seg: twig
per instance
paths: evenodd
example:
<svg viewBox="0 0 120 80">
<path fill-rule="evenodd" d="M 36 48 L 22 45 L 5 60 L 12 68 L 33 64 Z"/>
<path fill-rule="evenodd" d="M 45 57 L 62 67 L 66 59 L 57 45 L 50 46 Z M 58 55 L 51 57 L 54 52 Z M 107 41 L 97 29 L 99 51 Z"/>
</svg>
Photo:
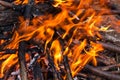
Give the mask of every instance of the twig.
<svg viewBox="0 0 120 80">
<path fill-rule="evenodd" d="M 114 74 L 120 74 L 120 71 L 112 71 L 110 72 L 107 73 Z"/>
<path fill-rule="evenodd" d="M 17 50 L 18 49 L 6 49 L 4 50 L 0 50 L 1 54 L 15 54 Z"/>
<path fill-rule="evenodd" d="M 25 42 L 20 42 L 19 45 L 18 55 L 20 67 L 20 72 L 21 80 L 28 80 L 27 77 L 27 72 L 25 62 Z"/>
<path fill-rule="evenodd" d="M 120 53 L 120 47 L 119 47 L 115 45 L 106 43 L 100 41 L 97 43 L 99 43 L 105 48 L 111 51 L 117 52 Z"/>
<path fill-rule="evenodd" d="M 120 62 L 119 64 L 115 64 L 103 67 L 99 67 L 96 69 L 99 69 L 103 71 L 104 70 L 105 71 L 110 69 L 111 68 L 116 67 L 120 67 Z"/>
<path fill-rule="evenodd" d="M 10 3 L 5 1 L 0 0 L 0 3 L 2 6 L 12 8 L 13 6 L 14 5 Z"/>
<path fill-rule="evenodd" d="M 101 35 L 103 40 L 106 40 L 114 43 L 115 42 L 120 43 L 119 33 L 117 33 L 111 32 L 115 34 L 113 34 L 104 32 L 102 32 Z M 115 35 L 117 36 L 114 36 Z"/>
<path fill-rule="evenodd" d="M 82 73 L 77 73 L 77 76 L 81 76 L 85 78 L 90 77 L 86 74 Z"/>
<path fill-rule="evenodd" d="M 67 56 L 62 57 L 64 58 L 64 64 L 67 74 L 67 80 L 73 80 L 71 72 L 70 67 L 68 63 L 68 59 Z"/>
<path fill-rule="evenodd" d="M 78 20 L 80 20 L 78 16 L 76 15 L 71 11 L 69 11 L 69 14 L 73 16 Z"/>
<path fill-rule="evenodd" d="M 103 77 L 107 79 L 114 80 L 120 80 L 120 76 L 118 75 L 111 74 L 100 70 L 95 68 L 96 67 L 89 66 L 91 65 L 87 65 L 86 64 L 85 69 L 90 71 L 97 76 Z"/>
</svg>

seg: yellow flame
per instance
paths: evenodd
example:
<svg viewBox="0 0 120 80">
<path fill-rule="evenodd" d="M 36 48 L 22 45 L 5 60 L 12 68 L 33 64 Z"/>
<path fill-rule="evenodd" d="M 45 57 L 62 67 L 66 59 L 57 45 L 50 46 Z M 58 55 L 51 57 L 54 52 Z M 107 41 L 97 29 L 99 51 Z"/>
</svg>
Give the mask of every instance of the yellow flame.
<svg viewBox="0 0 120 80">
<path fill-rule="evenodd" d="M 58 40 L 57 40 L 53 41 L 53 42 L 50 49 L 52 51 L 50 52 L 54 52 L 50 54 L 54 54 L 52 55 L 54 58 L 54 62 L 56 66 L 56 67 L 59 71 L 59 63 L 60 63 L 62 59 L 61 46 Z"/>
<path fill-rule="evenodd" d="M 73 62 L 72 66 L 71 67 L 72 72 L 72 76 L 76 76 L 74 75 L 76 74 L 83 68 L 84 68 L 85 65 L 91 61 L 92 61 L 92 62 L 96 67 L 97 63 L 96 58 L 95 57 L 99 55 L 97 54 L 98 52 L 103 50 L 102 46 L 99 44 L 98 44 L 91 42 L 91 46 L 92 46 L 89 51 L 84 51 L 87 53 L 83 55 L 82 53 L 81 55 L 77 57 L 76 62 Z M 79 52 L 79 54 L 80 54 L 80 53 Z"/>
<path fill-rule="evenodd" d="M 10 44 L 9 44 L 3 48 L 5 49 L 9 48 L 10 49 L 18 49 L 19 43 L 19 42 L 23 41 L 27 41 L 34 38 L 34 39 L 39 41 L 41 40 L 45 42 L 45 51 L 48 43 L 51 43 L 50 52 L 51 50 L 51 56 L 53 57 L 56 68 L 59 70 L 59 65 L 61 62 L 63 58 L 62 59 L 62 55 L 66 55 L 72 60 L 68 63 L 70 64 L 70 68 L 72 72 L 72 76 L 75 76 L 88 62 L 92 61 L 92 62 L 96 67 L 97 63 L 96 58 L 94 57 L 98 56 L 98 52 L 103 50 L 100 44 L 98 44 L 91 42 L 91 47 L 88 51 L 84 50 L 88 43 L 86 38 L 84 37 L 90 36 L 88 37 L 93 37 L 96 35 L 100 37 L 99 31 L 100 29 L 97 24 L 100 24 L 102 20 L 101 17 L 104 12 L 97 13 L 95 9 L 92 6 L 94 0 L 54 0 L 53 6 L 55 7 L 59 7 L 61 10 L 58 14 L 54 15 L 50 14 L 46 14 L 43 16 L 38 16 L 34 18 L 30 21 L 31 20 L 26 20 L 22 17 L 19 18 L 20 22 L 20 26 L 19 26 L 18 30 L 15 31 L 13 36 L 10 41 Z M 3 76 L 4 72 L 10 68 L 7 67 L 10 67 L 18 62 L 17 57 L 17 53 L 13 55 L 1 55 L 3 53 L 0 53 L 1 57 L 0 55 L 0 60 L 5 59 L 2 64 L 0 68 L 0 75 Z M 65 51 L 62 50 L 63 48 L 58 40 L 59 39 L 57 39 L 53 41 L 52 42 L 53 36 L 55 33 L 54 29 L 59 30 L 57 29 L 62 29 L 65 31 L 62 35 L 61 38 L 64 39 L 68 36 L 72 36 L 65 42 L 65 48 L 64 46 Z M 28 0 L 15 0 L 14 4 L 27 4 L 28 2 Z M 103 6 L 103 4 L 107 4 L 105 0 L 98 0 L 100 4 L 97 5 Z M 35 3 L 42 2 L 46 1 L 44 0 L 35 0 Z M 78 43 L 76 44 L 73 45 L 73 44 L 73 42 L 76 38 L 78 41 Z M 0 41 L 0 44 L 4 43 L 4 41 Z M 73 30 L 72 33 L 69 31 Z M 73 46 L 71 49 L 71 46 L 72 44 Z M 120 22 L 116 23 L 119 24 L 120 24 Z M 104 8 L 107 10 L 106 7 Z M 109 10 L 107 11 L 108 13 L 109 11 Z M 12 63 L 12 64 L 9 63 L 13 62 Z M 84 51 L 84 55 L 83 53 Z"/>
<path fill-rule="evenodd" d="M 54 0 L 55 2 L 54 7 L 57 7 L 61 4 L 67 1 L 65 0 Z"/>
</svg>

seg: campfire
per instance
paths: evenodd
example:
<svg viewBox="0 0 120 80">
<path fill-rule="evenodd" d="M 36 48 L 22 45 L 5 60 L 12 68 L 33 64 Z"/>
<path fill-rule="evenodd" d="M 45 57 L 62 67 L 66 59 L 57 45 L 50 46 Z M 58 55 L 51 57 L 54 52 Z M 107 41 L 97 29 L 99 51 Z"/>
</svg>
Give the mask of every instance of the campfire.
<svg viewBox="0 0 120 80">
<path fill-rule="evenodd" d="M 120 38 L 119 34 L 120 30 L 120 18 L 119 14 L 120 14 L 119 0 L 113 1 L 115 0 L 4 0 L 0 0 L 0 80 L 90 80 L 88 79 L 95 80 L 100 80 L 107 79 L 120 80 L 119 72 L 120 64 L 119 56 L 120 50 Z"/>
</svg>

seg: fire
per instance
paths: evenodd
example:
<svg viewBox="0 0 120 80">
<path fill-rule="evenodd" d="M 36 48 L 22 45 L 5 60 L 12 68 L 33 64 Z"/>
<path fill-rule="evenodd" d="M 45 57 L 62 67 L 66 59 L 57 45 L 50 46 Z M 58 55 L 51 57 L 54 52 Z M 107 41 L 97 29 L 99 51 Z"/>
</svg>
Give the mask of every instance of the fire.
<svg viewBox="0 0 120 80">
<path fill-rule="evenodd" d="M 59 70 L 59 63 L 61 62 L 62 58 L 61 48 L 60 44 L 58 40 L 57 40 L 53 41 L 53 42 L 50 49 L 52 51 L 51 54 L 53 56 L 54 60 L 54 62 L 58 70 Z M 56 47 L 56 45 L 57 45 L 57 46 Z"/>
<path fill-rule="evenodd" d="M 56 7 L 65 2 L 67 1 L 65 0 L 55 0 L 55 5 L 54 6 Z"/>
<path fill-rule="evenodd" d="M 96 36 L 100 37 L 99 31 L 100 29 L 97 24 L 98 24 L 102 21 L 101 17 L 102 15 L 101 13 L 97 13 L 95 9 L 91 6 L 94 0 L 77 0 L 77 3 L 75 3 L 75 0 L 54 0 L 53 6 L 55 7 L 59 7 L 61 10 L 58 14 L 54 15 L 50 14 L 45 14 L 45 16 L 39 16 L 35 17 L 30 21 L 31 20 L 26 20 L 22 17 L 19 18 L 20 24 L 19 29 L 16 31 L 15 31 L 13 36 L 10 42 L 11 43 L 4 47 L 4 49 L 18 49 L 19 43 L 19 42 L 24 41 L 29 41 L 30 39 L 34 39 L 39 41 L 42 40 L 45 42 L 44 50 L 46 50 L 48 46 L 49 42 L 51 44 L 50 49 L 50 54 L 52 57 L 54 61 L 56 69 L 59 70 L 59 64 L 61 64 L 63 60 L 63 55 L 67 55 L 70 61 L 69 62 L 70 67 L 72 74 L 73 77 L 84 68 L 84 67 L 87 63 L 92 62 L 95 66 L 97 65 L 96 56 L 99 56 L 98 53 L 99 52 L 103 50 L 102 46 L 99 44 L 90 41 L 90 47 L 89 50 L 86 50 L 86 46 L 89 44 L 89 40 L 88 42 L 87 38 L 83 39 L 85 35 L 87 37 L 92 37 Z M 0 77 L 2 77 L 4 76 L 4 72 L 14 65 L 17 64 L 18 61 L 17 56 L 18 52 L 14 53 L 16 54 L 8 55 L 6 55 L 0 56 L 0 60 L 5 59 L 1 65 L 3 67 L 0 67 Z M 65 32 L 55 40 L 53 40 L 53 36 L 55 35 L 55 28 L 56 30 L 61 29 L 63 29 Z M 68 35 L 72 36 L 64 43 L 66 43 L 64 47 L 61 44 L 59 40 L 59 38 L 65 39 Z M 27 4 L 28 2 L 28 0 L 17 0 L 13 3 L 18 4 Z M 72 45 L 72 49 L 71 46 L 76 38 L 77 39 L 79 43 L 75 43 L 73 47 Z M 105 0 L 99 0 L 100 4 L 98 5 L 103 5 L 104 1 Z M 35 0 L 36 3 L 40 2 L 44 2 L 44 0 Z M 0 43 L 2 44 L 3 42 L 2 40 Z M 9 67 L 8 65 L 9 63 Z"/>
<path fill-rule="evenodd" d="M 15 0 L 14 3 L 17 4 L 22 4 L 20 3 L 24 4 L 27 4 L 28 2 L 28 0 Z"/>
<path fill-rule="evenodd" d="M 29 0 L 15 0 L 14 3 L 17 4 L 28 4 Z M 36 2 L 34 3 L 44 2 L 44 0 L 33 0 Z"/>
</svg>

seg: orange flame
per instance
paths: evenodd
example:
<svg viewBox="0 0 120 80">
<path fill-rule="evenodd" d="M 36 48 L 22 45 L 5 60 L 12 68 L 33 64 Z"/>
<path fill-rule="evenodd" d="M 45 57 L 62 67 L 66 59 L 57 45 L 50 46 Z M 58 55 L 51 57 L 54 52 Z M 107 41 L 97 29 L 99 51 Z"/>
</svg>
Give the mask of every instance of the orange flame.
<svg viewBox="0 0 120 80">
<path fill-rule="evenodd" d="M 58 40 L 57 40 L 53 41 L 53 42 L 50 49 L 51 51 L 52 52 L 53 52 L 53 54 L 52 56 L 54 57 L 54 62 L 57 69 L 59 70 L 59 63 L 61 62 L 62 58 L 61 48 L 60 44 Z M 51 53 L 51 54 L 52 54 L 52 53 Z"/>
<path fill-rule="evenodd" d="M 75 49 L 77 50 L 78 48 L 78 51 L 73 54 L 77 54 L 72 57 L 76 57 L 77 58 L 73 58 L 73 62 L 69 64 L 71 64 L 71 66 L 70 66 L 72 71 L 72 75 L 75 76 L 75 74 L 76 74 L 83 68 L 84 68 L 85 65 L 91 61 L 92 61 L 92 62 L 96 67 L 97 63 L 96 58 L 95 57 L 99 55 L 97 54 L 98 52 L 103 50 L 102 46 L 99 44 L 98 44 L 91 42 L 91 46 L 92 46 L 88 52 L 86 50 L 86 54 L 81 54 L 81 50 L 83 50 L 83 49 L 86 45 L 85 46 L 86 42 L 85 40 L 81 43 L 82 44 Z"/>
<path fill-rule="evenodd" d="M 45 16 L 38 16 L 34 18 L 30 21 L 31 20 L 26 20 L 22 17 L 19 18 L 20 22 L 20 25 L 18 30 L 14 32 L 14 34 L 9 44 L 3 48 L 5 49 L 9 48 L 10 49 L 18 49 L 19 42 L 23 41 L 27 41 L 34 38 L 34 39 L 39 41 L 42 40 L 45 42 L 45 51 L 47 47 L 47 44 L 51 42 L 51 48 L 50 46 L 51 56 L 53 57 L 56 68 L 59 70 L 59 65 L 62 61 L 63 59 L 63 55 L 67 55 L 70 60 L 71 58 L 71 61 L 69 61 L 71 72 L 72 70 L 72 76 L 74 77 L 85 65 L 91 61 L 96 67 L 97 63 L 96 58 L 94 57 L 98 56 L 98 52 L 103 50 L 103 49 L 100 44 L 97 44 L 92 42 L 90 43 L 91 47 L 88 51 L 85 50 L 85 46 L 86 47 L 88 43 L 87 39 L 84 38 L 84 41 L 83 38 L 85 36 L 93 37 L 96 36 L 96 35 L 100 37 L 99 31 L 100 29 L 97 24 L 98 24 L 102 21 L 101 16 L 104 12 L 98 13 L 97 12 L 91 5 L 92 5 L 94 0 L 54 0 L 53 6 L 55 7 L 59 7 L 61 10 L 62 11 L 55 15 L 47 14 L 43 15 Z M 3 67 L 0 67 L 0 77 L 3 77 L 5 70 L 8 70 L 11 66 L 16 64 L 18 61 L 17 56 L 17 52 L 16 54 L 0 56 L 0 60 L 5 59 L 1 65 Z M 61 38 L 65 40 L 66 36 L 71 35 L 70 39 L 64 43 L 66 43 L 64 50 L 65 48 L 65 51 L 63 51 L 62 46 L 58 40 L 59 39 L 57 39 L 53 41 L 52 42 L 53 36 L 55 33 L 54 29 L 57 29 L 61 28 L 66 32 L 62 34 Z M 27 4 L 28 2 L 28 0 L 15 0 L 14 4 Z M 71 45 L 76 38 L 78 41 L 77 45 L 76 43 L 71 49 Z M 104 3 L 104 0 L 99 0 L 100 4 L 98 5 L 102 5 L 105 4 L 106 2 Z M 35 0 L 35 3 L 42 2 L 46 1 L 44 0 Z M 73 33 L 69 32 L 73 29 Z M 0 41 L 1 44 L 4 42 Z M 84 51 L 84 55 L 83 53 Z"/>
</svg>

